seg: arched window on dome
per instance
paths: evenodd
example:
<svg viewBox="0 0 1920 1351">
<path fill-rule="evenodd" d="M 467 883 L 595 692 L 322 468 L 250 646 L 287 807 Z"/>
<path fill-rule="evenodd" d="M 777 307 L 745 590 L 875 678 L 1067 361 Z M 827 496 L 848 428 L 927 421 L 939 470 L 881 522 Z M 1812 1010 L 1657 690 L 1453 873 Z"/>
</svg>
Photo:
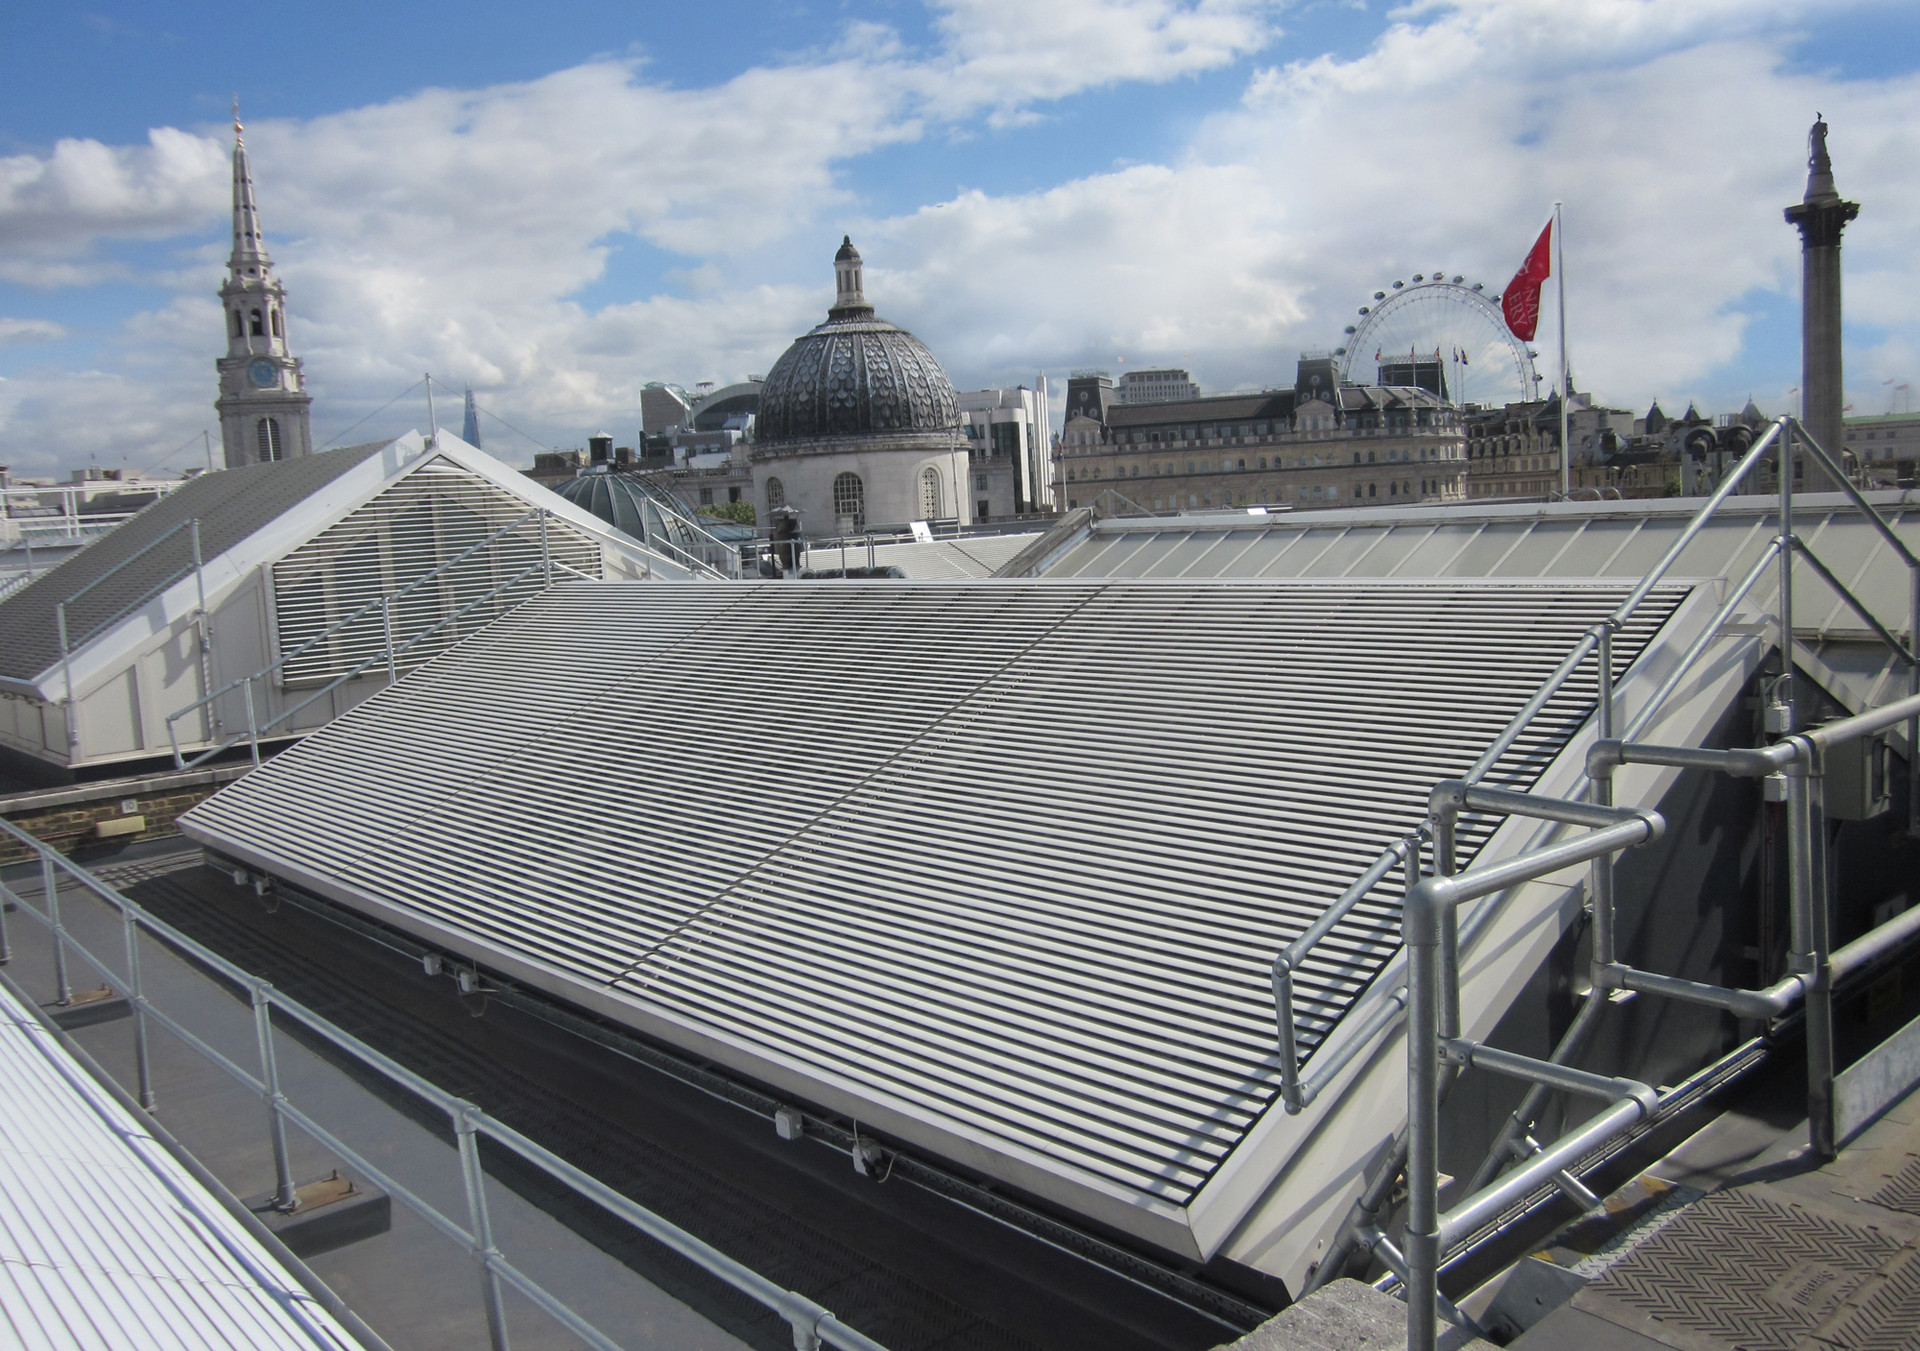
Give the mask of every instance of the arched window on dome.
<svg viewBox="0 0 1920 1351">
<path fill-rule="evenodd" d="M 284 338 L 281 314 L 277 307 L 270 310 L 272 335 L 276 338 Z"/>
<path fill-rule="evenodd" d="M 837 475 L 833 481 L 832 491 L 837 530 L 841 533 L 850 533 L 863 530 L 865 525 L 864 502 L 864 485 L 859 475 L 849 471 Z"/>
<path fill-rule="evenodd" d="M 920 513 L 923 520 L 931 521 L 941 517 L 941 486 L 938 471 L 932 467 L 926 467 L 921 474 Z"/>
<path fill-rule="evenodd" d="M 276 461 L 282 458 L 282 445 L 280 429 L 277 420 L 273 418 L 263 418 L 258 421 L 256 430 L 260 461 Z"/>
<path fill-rule="evenodd" d="M 241 310 L 234 310 L 233 315 L 232 336 L 237 337 L 244 336 L 244 319 Z"/>
<path fill-rule="evenodd" d="M 786 506 L 786 496 L 783 482 L 777 477 L 770 477 L 767 481 L 765 487 L 767 506 L 769 512 Z"/>
<path fill-rule="evenodd" d="M 250 313 L 250 335 L 255 336 L 264 336 L 263 320 L 262 313 L 259 309 L 252 309 Z"/>
</svg>

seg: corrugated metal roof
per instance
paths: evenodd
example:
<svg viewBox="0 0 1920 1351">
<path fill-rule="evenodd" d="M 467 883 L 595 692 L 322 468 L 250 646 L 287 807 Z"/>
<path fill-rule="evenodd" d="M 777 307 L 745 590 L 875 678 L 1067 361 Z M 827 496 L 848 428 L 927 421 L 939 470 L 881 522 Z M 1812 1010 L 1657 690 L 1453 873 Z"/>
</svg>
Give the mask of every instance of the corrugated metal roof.
<svg viewBox="0 0 1920 1351">
<path fill-rule="evenodd" d="M 183 819 L 188 835 L 404 925 L 656 1033 L 1004 1176 L 1034 1169 L 1136 1206 L 1184 1206 L 1273 1099 L 1277 1078 L 1268 965 L 1387 844 L 1423 819 L 1428 787 L 1470 765 L 1583 632 L 1622 600 L 1625 584 L 993 582 L 575 585 L 556 588 L 214 797 Z M 1399 943 L 1391 895 L 1362 904 L 1319 950 L 1298 984 L 1308 1046 L 1319 1042 Z M 1490 777 L 1527 786 L 1590 711 L 1591 682 L 1570 684 Z M 1629 662 L 1686 592 L 1668 585 L 1643 607 L 1615 650 Z"/>
<path fill-rule="evenodd" d="M 180 1351 L 331 1348 L 346 1351 L 359 1345 L 252 1237 L 242 1225 L 148 1134 L 145 1126 L 91 1081 L 7 987 L 0 989 L 0 1237 L 0 1339 L 28 1351 Z"/>
<path fill-rule="evenodd" d="M 188 530 L 181 531 L 114 576 L 107 575 L 185 523 L 200 519 L 203 559 L 213 559 L 384 448 L 389 442 L 375 442 L 278 462 L 251 465 L 203 475 L 154 502 L 125 523 L 0 602 L 0 675 L 32 680 L 60 660 L 55 607 L 102 578 L 107 578 L 68 609 L 69 642 L 75 649 L 105 625 L 192 571 L 192 547 Z"/>
<path fill-rule="evenodd" d="M 1700 508 L 1698 498 L 1666 501 L 1455 506 L 1278 514 L 1263 518 L 1232 517 L 1134 518 L 1097 521 L 1076 546 L 1055 555 L 1043 574 L 1057 578 L 1610 577 L 1637 578 L 1647 573 Z M 1908 583 L 1904 568 L 1867 522 L 1836 493 L 1798 498 L 1794 531 L 1888 627 L 1901 632 L 1907 627 Z M 1676 564 L 1674 576 L 1741 578 L 1778 531 L 1775 498 L 1731 497 Z M 1847 632 L 1865 627 L 1832 590 L 1804 567 L 1795 586 L 1796 629 Z M 1880 492 L 1869 496 L 1910 546 L 1920 550 L 1920 494 Z M 1778 583 L 1771 573 L 1750 594 L 1755 609 L 1773 606 Z"/>
</svg>

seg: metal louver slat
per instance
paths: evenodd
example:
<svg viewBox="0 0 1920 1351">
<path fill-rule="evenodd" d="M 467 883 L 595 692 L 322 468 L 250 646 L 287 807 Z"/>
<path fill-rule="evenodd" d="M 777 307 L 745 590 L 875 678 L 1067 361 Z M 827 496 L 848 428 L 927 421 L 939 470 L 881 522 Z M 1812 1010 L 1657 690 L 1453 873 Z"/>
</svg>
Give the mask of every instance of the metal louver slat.
<svg viewBox="0 0 1920 1351">
<path fill-rule="evenodd" d="M 1014 581 L 559 586 L 209 801 L 185 819 L 189 834 L 378 913 L 524 961 L 540 982 L 755 1074 L 776 1065 L 817 1085 L 822 1099 L 880 1105 L 980 1151 L 1010 1155 L 1141 1200 L 1185 1206 L 1274 1101 L 1278 1077 L 1268 967 L 1390 840 L 1416 827 L 1431 784 L 1471 765 L 1583 632 L 1621 602 L 1627 583 Z M 1306 1052 L 1319 1045 L 1398 948 L 1397 874 L 1317 947 L 1296 983 Z M 1567 684 L 1488 778 L 1527 787 L 1592 711 L 1592 669 Z M 1664 585 L 1615 639 L 1617 660 L 1631 662 L 1688 592 Z M 1466 859 L 1487 842 L 1494 822 L 1468 816 L 1459 833 Z"/>
<path fill-rule="evenodd" d="M 275 615 L 279 652 L 289 653 L 367 605 L 404 587 L 529 514 L 526 503 L 446 460 L 432 460 L 273 565 Z M 418 666 L 528 599 L 546 584 L 542 558 L 552 558 L 556 575 L 601 576 L 599 544 L 560 519 L 550 518 L 544 522 L 531 519 L 393 604 L 388 617 L 376 609 L 285 664 L 280 677 L 286 686 L 322 683 L 383 651 L 390 623 L 394 643 L 403 644 L 450 620 L 407 652 L 401 665 Z"/>
</svg>

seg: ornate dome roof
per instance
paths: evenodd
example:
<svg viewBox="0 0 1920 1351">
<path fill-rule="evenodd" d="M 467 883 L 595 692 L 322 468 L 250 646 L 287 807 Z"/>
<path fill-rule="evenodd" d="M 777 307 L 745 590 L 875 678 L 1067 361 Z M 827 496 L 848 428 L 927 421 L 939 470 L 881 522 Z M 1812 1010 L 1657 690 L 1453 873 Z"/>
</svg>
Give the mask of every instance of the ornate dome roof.
<svg viewBox="0 0 1920 1351">
<path fill-rule="evenodd" d="M 826 322 L 796 340 L 772 367 L 761 387 L 755 435 L 757 445 L 855 437 L 948 436 L 959 419 L 957 396 L 948 377 L 930 351 L 910 333 L 876 316 L 862 294 L 860 254 L 845 240 L 835 260 L 839 294 Z"/>
</svg>

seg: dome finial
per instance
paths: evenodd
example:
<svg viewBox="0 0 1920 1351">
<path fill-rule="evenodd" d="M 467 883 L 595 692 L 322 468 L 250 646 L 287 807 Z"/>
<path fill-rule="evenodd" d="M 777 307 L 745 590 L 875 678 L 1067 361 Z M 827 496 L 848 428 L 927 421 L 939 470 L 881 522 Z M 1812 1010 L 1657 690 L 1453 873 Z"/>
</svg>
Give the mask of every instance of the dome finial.
<svg viewBox="0 0 1920 1351">
<path fill-rule="evenodd" d="M 843 244 L 835 255 L 836 301 L 829 313 L 830 319 L 871 317 L 872 309 L 863 295 L 863 266 L 861 256 L 853 246 L 849 236 L 843 236 Z"/>
</svg>

